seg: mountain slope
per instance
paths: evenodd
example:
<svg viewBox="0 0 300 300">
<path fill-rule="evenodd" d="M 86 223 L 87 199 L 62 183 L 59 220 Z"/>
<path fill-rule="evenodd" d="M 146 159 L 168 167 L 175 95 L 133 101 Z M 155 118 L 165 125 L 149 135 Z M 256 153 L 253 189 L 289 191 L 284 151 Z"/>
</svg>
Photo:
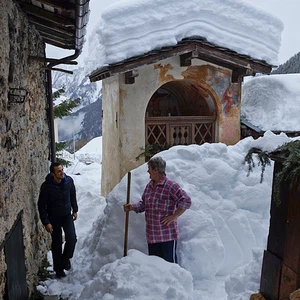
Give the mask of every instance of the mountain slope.
<svg viewBox="0 0 300 300">
<path fill-rule="evenodd" d="M 80 141 L 80 146 L 81 146 L 90 140 L 94 138 L 102 135 L 102 83 L 91 83 L 87 75 L 86 75 L 83 67 L 81 67 L 72 70 L 74 75 L 58 72 L 53 72 L 53 88 L 56 89 L 65 88 L 64 98 L 70 99 L 81 98 L 81 102 L 79 106 L 75 108 L 73 113 L 71 115 L 58 120 L 58 137 L 59 141 L 63 141 L 75 139 L 76 141 Z"/>
<path fill-rule="evenodd" d="M 287 74 L 296 73 L 300 73 L 300 52 L 293 56 L 283 64 L 280 65 L 276 70 L 272 71 L 272 74 Z"/>
</svg>

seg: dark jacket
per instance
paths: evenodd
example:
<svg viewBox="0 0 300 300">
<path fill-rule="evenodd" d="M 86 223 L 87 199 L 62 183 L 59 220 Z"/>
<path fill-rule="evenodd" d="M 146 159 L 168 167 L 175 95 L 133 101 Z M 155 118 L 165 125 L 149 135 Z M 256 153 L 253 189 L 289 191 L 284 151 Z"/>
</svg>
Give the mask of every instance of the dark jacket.
<svg viewBox="0 0 300 300">
<path fill-rule="evenodd" d="M 53 217 L 64 216 L 70 214 L 71 212 L 75 213 L 78 211 L 78 207 L 76 197 L 76 192 L 74 183 L 73 179 L 69 176 L 65 175 L 64 178 L 60 184 L 55 184 L 50 173 L 46 177 L 45 182 L 41 185 L 38 203 L 38 208 L 41 220 L 44 226 L 52 222 L 48 219 L 52 219 Z"/>
</svg>

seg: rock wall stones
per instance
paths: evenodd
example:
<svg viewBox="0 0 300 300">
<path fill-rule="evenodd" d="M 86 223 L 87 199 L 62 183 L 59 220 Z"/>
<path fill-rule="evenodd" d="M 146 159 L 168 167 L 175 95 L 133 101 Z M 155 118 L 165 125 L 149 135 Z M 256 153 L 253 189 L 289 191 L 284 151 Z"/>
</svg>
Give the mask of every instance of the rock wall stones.
<svg viewBox="0 0 300 300">
<path fill-rule="evenodd" d="M 49 245 L 49 239 L 39 221 L 37 210 L 37 200 L 40 186 L 48 170 L 47 163 L 49 152 L 49 133 L 47 117 L 46 82 L 45 63 L 30 59 L 30 56 L 45 57 L 45 45 L 35 28 L 31 27 L 28 22 L 27 17 L 16 3 L 11 0 L 0 0 L 0 26 L 1 30 L 0 41 L 0 186 L 0 296 L 4 294 L 6 280 L 5 275 L 6 267 L 4 249 L 5 239 L 10 231 L 18 215 L 22 211 L 23 232 L 27 285 L 30 293 L 37 282 L 37 274 L 39 265 Z M 10 103 L 8 95 L 15 88 L 27 89 L 28 93 L 24 103 Z"/>
</svg>

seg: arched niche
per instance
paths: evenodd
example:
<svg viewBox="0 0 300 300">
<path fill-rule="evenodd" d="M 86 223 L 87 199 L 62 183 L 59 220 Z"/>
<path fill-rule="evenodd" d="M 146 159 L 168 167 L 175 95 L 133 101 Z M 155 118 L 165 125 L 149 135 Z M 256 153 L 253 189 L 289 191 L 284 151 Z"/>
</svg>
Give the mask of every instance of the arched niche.
<svg viewBox="0 0 300 300">
<path fill-rule="evenodd" d="M 149 117 L 180 116 L 212 116 L 216 115 L 214 102 L 210 94 L 202 87 L 198 84 L 190 81 L 181 80 L 183 81 L 172 81 L 167 83 L 162 86 L 154 93 L 149 102 L 146 111 L 146 115 Z"/>
<path fill-rule="evenodd" d="M 202 144 L 206 142 L 215 142 L 215 135 L 217 115 L 214 96 L 209 89 L 195 82 L 186 80 L 177 80 L 166 83 L 156 90 L 150 99 L 146 109 L 145 126 L 146 145 L 156 145 L 162 149 L 177 145 Z"/>
</svg>

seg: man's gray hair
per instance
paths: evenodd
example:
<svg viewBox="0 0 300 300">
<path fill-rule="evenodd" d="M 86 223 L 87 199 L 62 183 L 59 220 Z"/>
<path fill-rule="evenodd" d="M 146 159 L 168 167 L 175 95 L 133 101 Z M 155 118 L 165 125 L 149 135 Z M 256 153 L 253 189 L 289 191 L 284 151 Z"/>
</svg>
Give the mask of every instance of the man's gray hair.
<svg viewBox="0 0 300 300">
<path fill-rule="evenodd" d="M 163 157 L 157 156 L 153 158 L 151 158 L 148 162 L 148 166 L 151 166 L 152 169 L 157 169 L 160 174 L 165 174 L 166 165 L 166 161 L 161 158 Z"/>
</svg>

